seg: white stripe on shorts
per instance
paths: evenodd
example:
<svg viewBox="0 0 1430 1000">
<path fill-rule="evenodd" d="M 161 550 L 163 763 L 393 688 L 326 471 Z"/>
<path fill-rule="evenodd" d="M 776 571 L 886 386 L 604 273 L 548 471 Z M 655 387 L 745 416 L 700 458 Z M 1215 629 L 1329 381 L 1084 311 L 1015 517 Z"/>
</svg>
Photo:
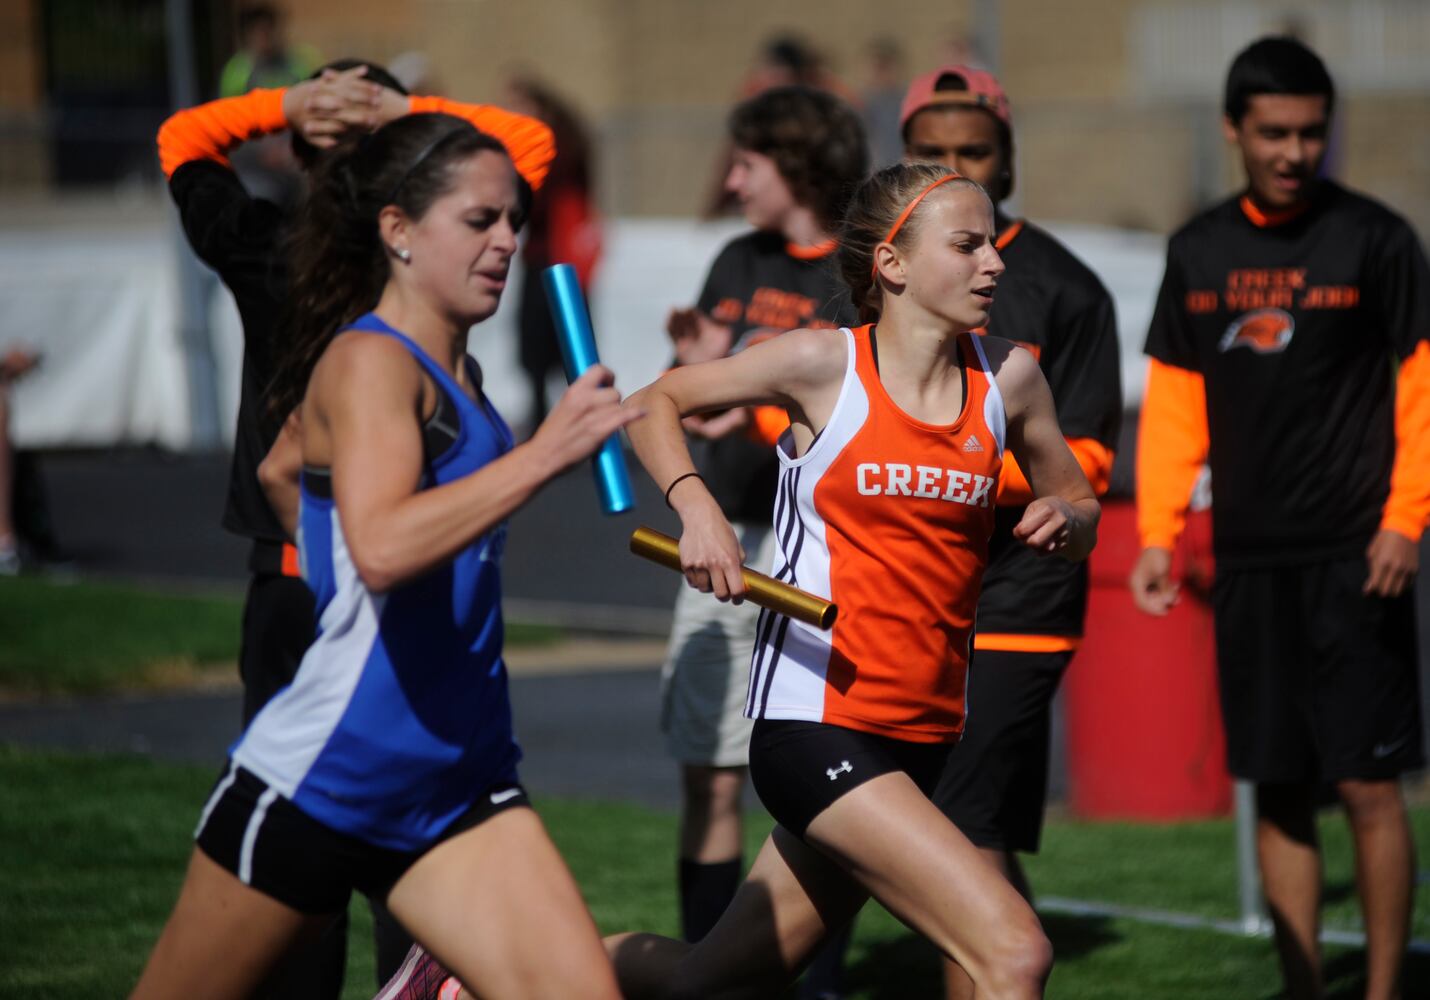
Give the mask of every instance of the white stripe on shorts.
<svg viewBox="0 0 1430 1000">
<path fill-rule="evenodd" d="M 278 791 L 269 787 L 260 797 L 251 816 L 246 828 L 241 848 L 238 877 L 246 886 L 251 884 L 253 854 L 258 834 L 269 807 L 278 798 Z"/>
<path fill-rule="evenodd" d="M 205 805 L 198 822 L 193 836 L 196 840 L 202 832 L 213 810 L 221 798 L 232 785 L 236 779 L 236 762 L 230 761 L 228 770 L 224 777 L 216 787 L 210 798 Z"/>
</svg>

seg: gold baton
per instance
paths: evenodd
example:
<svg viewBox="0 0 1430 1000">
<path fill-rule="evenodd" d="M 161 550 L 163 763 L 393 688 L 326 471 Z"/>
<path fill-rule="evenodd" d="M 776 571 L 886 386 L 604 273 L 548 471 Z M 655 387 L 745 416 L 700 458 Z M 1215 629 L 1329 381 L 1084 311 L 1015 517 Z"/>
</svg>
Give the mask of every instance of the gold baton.
<svg viewBox="0 0 1430 1000">
<path fill-rule="evenodd" d="M 824 630 L 831 629 L 839 610 L 836 604 L 742 566 L 742 577 L 747 589 L 745 598 L 762 607 Z M 629 541 L 632 553 L 678 572 L 682 570 L 677 539 L 642 525 L 634 531 Z"/>
</svg>

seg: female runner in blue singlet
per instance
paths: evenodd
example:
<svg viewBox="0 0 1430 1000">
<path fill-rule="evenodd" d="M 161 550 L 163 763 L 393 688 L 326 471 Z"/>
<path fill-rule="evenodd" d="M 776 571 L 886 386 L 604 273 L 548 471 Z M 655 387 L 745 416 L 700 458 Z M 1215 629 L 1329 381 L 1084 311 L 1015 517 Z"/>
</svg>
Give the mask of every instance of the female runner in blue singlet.
<svg viewBox="0 0 1430 1000">
<path fill-rule="evenodd" d="M 500 143 L 461 120 L 442 115 L 412 115 L 393 122 L 323 164 L 293 239 L 291 356 L 273 390 L 277 407 L 300 406 L 264 468 L 277 511 L 297 530 L 304 577 L 317 596 L 318 633 L 292 685 L 271 700 L 241 737 L 200 818 L 192 857 L 179 899 L 133 995 L 140 997 L 239 997 L 251 994 L 289 949 L 345 909 L 353 887 L 383 899 L 407 930 L 477 995 L 617 997 L 615 980 L 579 891 L 518 784 L 502 642 L 499 566 L 507 517 L 555 474 L 587 456 L 627 420 L 609 372 L 598 367 L 573 384 L 531 440 L 519 446 L 481 391 L 479 370 L 465 352 L 468 329 L 496 312 L 529 195 Z M 301 501 L 281 470 L 302 464 Z"/>
</svg>

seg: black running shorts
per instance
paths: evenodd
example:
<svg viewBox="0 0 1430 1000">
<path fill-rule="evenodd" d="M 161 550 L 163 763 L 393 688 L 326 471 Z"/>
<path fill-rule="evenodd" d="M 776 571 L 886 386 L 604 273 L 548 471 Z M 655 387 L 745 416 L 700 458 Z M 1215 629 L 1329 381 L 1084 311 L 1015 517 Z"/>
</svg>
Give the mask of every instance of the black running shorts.
<svg viewBox="0 0 1430 1000">
<path fill-rule="evenodd" d="M 250 886 L 302 913 L 323 914 L 344 911 L 354 887 L 376 901 L 383 901 L 393 885 L 426 851 L 406 852 L 375 846 L 355 837 L 336 831 L 313 819 L 250 772 L 231 763 L 218 780 L 201 817 L 196 834 L 197 846 L 205 855 Z M 490 788 L 431 845 L 449 839 L 506 809 L 530 805 L 522 786 L 508 783 Z"/>
<path fill-rule="evenodd" d="M 849 791 L 873 778 L 897 771 L 906 773 L 927 796 L 941 775 L 951 744 L 912 743 L 827 724 L 805 721 L 756 719 L 750 745 L 750 777 L 760 799 L 775 820 L 787 830 L 802 838 L 813 819 Z"/>
<path fill-rule="evenodd" d="M 1219 570 L 1213 592 L 1221 701 L 1226 728 L 1229 770 L 1238 777 L 1261 783 L 1389 779 L 1423 764 L 1413 592 L 1390 600 L 1361 593 L 1369 570 L 1360 556 L 1295 567 L 1259 570 Z"/>
<path fill-rule="evenodd" d="M 1038 653 L 976 650 L 969 668 L 967 687 L 968 712 L 963 733 L 931 798 L 971 842 L 978 847 L 1008 851 L 1036 852 L 1039 847 L 1047 787 L 1051 704 L 1072 652 Z"/>
</svg>

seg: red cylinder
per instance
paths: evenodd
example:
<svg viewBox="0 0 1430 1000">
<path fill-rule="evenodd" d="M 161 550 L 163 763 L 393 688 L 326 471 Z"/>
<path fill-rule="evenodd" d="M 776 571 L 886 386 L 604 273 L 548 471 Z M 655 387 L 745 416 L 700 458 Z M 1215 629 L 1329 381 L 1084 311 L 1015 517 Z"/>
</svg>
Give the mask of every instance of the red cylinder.
<svg viewBox="0 0 1430 1000">
<path fill-rule="evenodd" d="M 1212 614 L 1208 598 L 1212 571 L 1209 514 L 1192 514 L 1174 560 L 1173 577 L 1181 581 L 1180 601 L 1165 618 L 1150 616 L 1135 608 L 1127 581 L 1140 550 L 1132 502 L 1112 500 L 1104 503 L 1097 547 L 1091 557 L 1091 590 L 1085 639 L 1063 683 L 1071 808 L 1082 817 L 1169 820 L 1226 815 L 1231 809 L 1232 787 L 1226 768 L 1223 728 L 1217 692 Z"/>
</svg>

